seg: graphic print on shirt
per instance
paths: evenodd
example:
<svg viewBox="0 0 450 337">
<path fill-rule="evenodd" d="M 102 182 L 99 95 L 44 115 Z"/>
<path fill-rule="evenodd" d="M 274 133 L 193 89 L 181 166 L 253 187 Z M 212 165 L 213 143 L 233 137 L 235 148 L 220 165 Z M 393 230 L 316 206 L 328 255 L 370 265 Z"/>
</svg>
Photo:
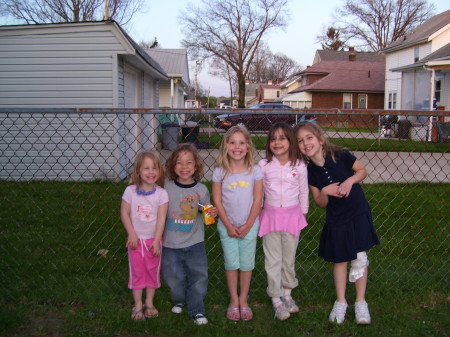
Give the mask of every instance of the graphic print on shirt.
<svg viewBox="0 0 450 337">
<path fill-rule="evenodd" d="M 288 178 L 291 177 L 295 178 L 296 176 L 297 178 L 298 173 L 296 168 L 294 167 L 292 167 L 290 172 L 288 174 Z"/>
<path fill-rule="evenodd" d="M 154 218 L 154 214 L 152 214 L 152 206 L 148 204 L 143 204 L 145 205 L 138 204 L 137 206 L 136 213 L 136 217 L 142 221 L 149 222 Z"/>
<path fill-rule="evenodd" d="M 200 199 L 200 194 L 196 193 L 192 195 L 188 194 L 182 199 L 179 205 L 179 210 L 176 210 L 169 214 L 168 221 L 166 228 L 168 230 L 185 232 L 189 232 L 192 230 L 198 211 L 198 204 L 197 204 Z"/>
<path fill-rule="evenodd" d="M 225 187 L 228 189 L 233 189 L 244 188 L 248 188 L 250 187 L 250 183 L 246 181 L 244 181 L 240 180 L 242 181 L 232 182 Z"/>
</svg>

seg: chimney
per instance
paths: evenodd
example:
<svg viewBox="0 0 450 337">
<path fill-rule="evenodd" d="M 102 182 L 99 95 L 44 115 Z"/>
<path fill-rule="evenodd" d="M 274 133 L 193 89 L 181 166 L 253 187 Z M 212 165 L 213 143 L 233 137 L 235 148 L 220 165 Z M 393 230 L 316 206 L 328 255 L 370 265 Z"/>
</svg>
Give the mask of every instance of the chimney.
<svg viewBox="0 0 450 337">
<path fill-rule="evenodd" d="M 249 85 L 250 84 L 250 80 L 248 79 L 246 79 L 245 82 L 246 85 Z"/>
<path fill-rule="evenodd" d="M 268 85 L 272 85 L 272 80 L 268 80 Z"/>
<path fill-rule="evenodd" d="M 349 47 L 349 61 L 355 61 L 356 59 L 356 55 L 354 49 L 354 47 Z"/>
</svg>

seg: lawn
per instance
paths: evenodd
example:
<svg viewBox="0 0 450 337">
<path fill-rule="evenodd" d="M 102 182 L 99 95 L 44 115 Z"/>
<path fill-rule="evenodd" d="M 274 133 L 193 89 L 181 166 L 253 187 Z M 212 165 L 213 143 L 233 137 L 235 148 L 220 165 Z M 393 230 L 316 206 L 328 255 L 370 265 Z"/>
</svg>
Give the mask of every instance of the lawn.
<svg viewBox="0 0 450 337">
<path fill-rule="evenodd" d="M 347 296 L 350 305 L 346 321 L 341 327 L 328 323 L 327 318 L 334 299 L 331 265 L 318 258 L 316 252 L 324 211 L 312 205 L 308 217 L 309 226 L 303 231 L 298 251 L 297 270 L 300 286 L 292 292 L 302 310 L 284 322 L 274 320 L 270 302 L 265 293 L 264 259 L 260 241 L 258 241 L 257 260 L 251 289 L 250 302 L 255 314 L 254 321 L 234 323 L 226 320 L 225 313 L 228 302 L 220 243 L 214 225 L 205 229 L 209 264 L 209 290 L 206 302 L 209 325 L 198 327 L 185 315 L 175 315 L 170 312 L 171 304 L 167 289 L 164 285 L 156 294 L 156 304 L 161 317 L 133 323 L 129 317 L 132 304 L 131 292 L 126 288 L 128 268 L 125 247 L 126 234 L 119 220 L 120 197 L 125 187 L 125 183 L 93 182 L 86 183 L 64 182 L 10 182 L 0 181 L 0 193 L 2 204 L 0 211 L 0 247 L 2 258 L 0 273 L 1 294 L 0 299 L 0 336 L 212 336 L 358 336 L 448 336 L 450 326 L 448 316 L 449 302 L 449 229 L 448 196 L 449 184 L 383 184 L 363 185 L 373 210 L 375 223 L 382 244 L 370 252 L 370 272 L 367 296 L 373 322 L 369 327 L 359 327 L 354 322 L 353 302 L 355 294 L 354 287 L 349 284 Z M 105 257 L 97 253 L 102 249 L 109 250 Z"/>
<path fill-rule="evenodd" d="M 431 152 L 444 153 L 450 151 L 450 145 L 447 143 L 434 143 L 418 141 L 399 139 L 394 138 L 390 139 L 349 138 L 327 138 L 332 143 L 349 148 L 352 151 L 363 151 L 374 152 L 378 151 L 387 152 Z M 212 133 L 208 136 L 207 132 L 199 135 L 199 141 L 207 143 L 214 149 L 219 148 L 223 136 L 222 134 Z M 267 142 L 267 135 L 259 134 L 252 138 L 255 146 L 258 150 L 264 150 Z M 180 142 L 182 141 L 180 137 Z"/>
</svg>

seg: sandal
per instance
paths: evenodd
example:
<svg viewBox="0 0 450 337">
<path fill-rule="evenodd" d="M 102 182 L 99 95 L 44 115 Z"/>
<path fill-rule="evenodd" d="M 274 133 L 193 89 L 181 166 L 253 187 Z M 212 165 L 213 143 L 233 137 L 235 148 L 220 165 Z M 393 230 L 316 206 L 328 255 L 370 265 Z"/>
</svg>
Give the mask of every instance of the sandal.
<svg viewBox="0 0 450 337">
<path fill-rule="evenodd" d="M 232 321 L 239 321 L 241 318 L 240 312 L 239 308 L 235 308 L 229 307 L 228 306 L 226 315 L 227 319 L 228 319 Z"/>
<path fill-rule="evenodd" d="M 137 310 L 136 307 L 133 307 L 132 309 L 131 318 L 132 320 L 137 321 L 141 321 L 145 319 L 144 312 L 143 314 L 143 309 Z"/>
<path fill-rule="evenodd" d="M 242 308 L 240 308 L 240 315 L 242 320 L 245 321 L 250 321 L 253 317 L 253 313 L 251 309 L 252 308 L 246 307 Z"/>
<path fill-rule="evenodd" d="M 158 311 L 155 307 L 151 306 L 153 307 L 144 306 L 143 310 L 144 310 L 145 319 L 146 318 L 155 318 L 159 316 L 159 312 Z"/>
</svg>

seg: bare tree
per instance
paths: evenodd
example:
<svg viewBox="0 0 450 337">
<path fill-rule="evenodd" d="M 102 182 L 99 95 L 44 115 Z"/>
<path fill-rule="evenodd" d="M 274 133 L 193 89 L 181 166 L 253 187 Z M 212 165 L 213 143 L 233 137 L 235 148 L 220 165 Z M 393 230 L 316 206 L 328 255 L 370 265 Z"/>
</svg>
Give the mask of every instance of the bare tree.
<svg viewBox="0 0 450 337">
<path fill-rule="evenodd" d="M 332 27 L 328 27 L 325 32 L 321 35 L 316 36 L 316 41 L 320 43 L 321 43 L 322 49 L 327 50 L 333 50 L 337 51 L 342 50 L 344 49 L 346 45 L 344 41 L 341 40 L 341 34 L 339 30 L 339 29 Z"/>
<path fill-rule="evenodd" d="M 236 75 L 238 86 L 238 107 L 244 107 L 245 89 L 245 80 L 257 49 L 264 34 L 273 29 L 286 26 L 287 11 L 286 10 L 287 0 L 202 0 L 202 8 L 190 5 L 180 18 L 185 38 L 182 45 L 189 50 L 191 57 L 203 59 L 217 57 L 227 64 Z"/>
<path fill-rule="evenodd" d="M 433 4 L 429 4 L 426 0 L 346 0 L 344 6 L 337 9 L 336 16 L 336 22 L 334 26 L 338 27 L 345 37 L 345 41 L 351 40 L 352 45 L 362 50 L 378 51 L 386 47 L 387 45 L 401 37 L 431 17 L 435 8 Z"/>
<path fill-rule="evenodd" d="M 213 57 L 211 64 L 211 68 L 210 73 L 211 75 L 221 77 L 227 81 L 228 81 L 230 88 L 230 105 L 232 105 L 233 99 L 233 91 L 237 82 L 235 71 L 234 73 L 228 64 L 226 63 L 221 59 L 217 57 Z"/>
<path fill-rule="evenodd" d="M 159 48 L 160 46 L 160 45 L 156 37 L 154 37 L 153 41 L 144 41 L 139 42 L 139 46 L 145 49 Z"/>
<path fill-rule="evenodd" d="M 287 79 L 288 78 L 302 69 L 300 65 L 295 61 L 286 55 L 281 53 L 278 53 L 273 56 L 268 68 L 267 74 L 268 78 L 266 79 L 271 79 L 275 81 Z"/>
<path fill-rule="evenodd" d="M 33 24 L 69 22 L 92 21 L 106 19 L 113 19 L 122 25 L 126 24 L 131 20 L 132 16 L 142 8 L 143 0 L 108 0 L 108 17 L 104 18 L 104 0 L 7 0 L 2 0 L 0 7 L 0 12 L 2 16 L 12 17 L 20 23 Z"/>
<path fill-rule="evenodd" d="M 254 83 L 261 83 L 269 81 L 267 80 L 272 80 L 276 81 L 282 79 L 286 79 L 301 70 L 301 66 L 295 61 L 286 55 L 281 53 L 273 54 L 265 43 L 262 42 L 255 55 L 248 74 L 247 79 Z"/>
<path fill-rule="evenodd" d="M 247 78 L 250 82 L 255 83 L 260 83 L 265 82 L 269 79 L 268 70 L 268 66 L 270 63 L 273 55 L 266 43 L 262 40 L 255 54 L 248 73 Z"/>
</svg>

